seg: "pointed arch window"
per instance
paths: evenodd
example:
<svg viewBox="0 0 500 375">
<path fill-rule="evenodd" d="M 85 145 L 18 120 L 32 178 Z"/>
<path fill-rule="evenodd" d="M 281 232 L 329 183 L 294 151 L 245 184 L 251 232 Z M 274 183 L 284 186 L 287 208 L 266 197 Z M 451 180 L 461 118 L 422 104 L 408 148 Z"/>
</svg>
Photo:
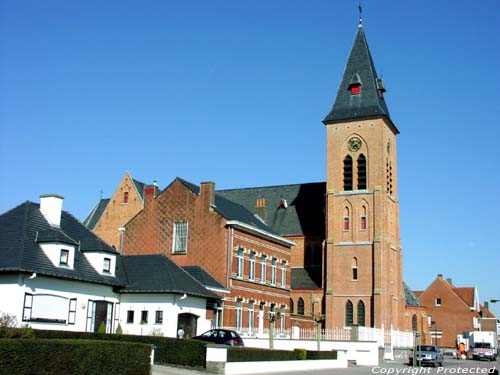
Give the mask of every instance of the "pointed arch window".
<svg viewBox="0 0 500 375">
<path fill-rule="evenodd" d="M 361 211 L 362 213 L 360 219 L 360 230 L 367 230 L 367 211 L 366 206 L 362 206 Z"/>
<path fill-rule="evenodd" d="M 304 299 L 303 301 L 302 297 L 299 297 L 297 304 L 297 314 L 300 315 L 304 315 Z"/>
<path fill-rule="evenodd" d="M 294 312 L 294 302 L 292 298 L 290 298 L 290 303 L 289 301 L 290 309 L 290 314 L 293 314 Z"/>
<path fill-rule="evenodd" d="M 349 327 L 353 325 L 353 305 L 351 301 L 349 299 L 346 303 L 345 308 L 345 324 L 348 328 Z"/>
<path fill-rule="evenodd" d="M 360 300 L 358 303 L 357 307 L 358 325 L 361 326 L 365 326 L 365 306 L 364 302 Z"/>
<path fill-rule="evenodd" d="M 366 167 L 366 157 L 362 154 L 360 154 L 357 160 L 357 189 L 360 190 L 365 190 L 367 185 L 366 182 L 366 176 L 367 172 Z"/>
<path fill-rule="evenodd" d="M 357 281 L 358 279 L 358 261 L 356 257 L 355 256 L 352 260 L 352 279 L 353 281 Z"/>
<path fill-rule="evenodd" d="M 349 208 L 347 207 L 344 208 L 343 226 L 343 228 L 344 231 L 349 231 L 350 229 L 350 221 Z"/>
<path fill-rule="evenodd" d="M 412 317 L 412 331 L 416 332 L 417 330 L 418 332 L 418 327 L 417 316 L 414 314 Z"/>
<path fill-rule="evenodd" d="M 343 164 L 343 175 L 344 191 L 349 191 L 353 190 L 353 161 L 351 156 L 347 155 L 344 159 Z"/>
</svg>

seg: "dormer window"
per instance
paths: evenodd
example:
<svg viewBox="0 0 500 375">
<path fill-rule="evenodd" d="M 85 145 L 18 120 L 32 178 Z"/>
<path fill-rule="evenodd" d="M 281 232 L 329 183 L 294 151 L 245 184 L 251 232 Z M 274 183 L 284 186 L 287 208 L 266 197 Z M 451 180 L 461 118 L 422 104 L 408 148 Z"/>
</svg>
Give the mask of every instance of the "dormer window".
<svg viewBox="0 0 500 375">
<path fill-rule="evenodd" d="M 104 258 L 103 263 L 103 272 L 106 273 L 110 273 L 111 269 L 111 259 L 109 258 Z"/>
<path fill-rule="evenodd" d="M 352 96 L 353 95 L 357 95 L 361 93 L 361 85 L 362 83 L 360 77 L 357 73 L 354 73 L 349 83 L 348 89 L 350 90 Z"/>
<path fill-rule="evenodd" d="M 63 249 L 60 252 L 60 256 L 59 265 L 62 266 L 68 266 L 69 264 L 69 250 Z"/>
<path fill-rule="evenodd" d="M 350 87 L 351 95 L 357 95 L 361 93 L 361 85 L 359 84 L 355 85 L 351 85 Z"/>
</svg>

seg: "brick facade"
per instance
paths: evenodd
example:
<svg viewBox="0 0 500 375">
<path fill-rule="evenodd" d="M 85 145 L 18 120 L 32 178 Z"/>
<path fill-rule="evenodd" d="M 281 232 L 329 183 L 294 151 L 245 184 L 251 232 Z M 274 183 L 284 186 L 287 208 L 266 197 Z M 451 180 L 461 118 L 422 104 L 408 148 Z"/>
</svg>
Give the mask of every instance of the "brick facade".
<svg viewBox="0 0 500 375">
<path fill-rule="evenodd" d="M 399 329 L 403 327 L 404 298 L 402 282 L 402 262 L 399 235 L 399 204 L 397 196 L 396 136 L 383 118 L 375 119 L 352 121 L 327 125 L 327 248 L 326 305 L 327 327 L 341 327 L 346 325 L 347 304 L 352 304 L 352 322 L 358 325 L 361 318 L 358 313 L 363 311 L 358 305 L 364 304 L 364 324 L 369 326 Z M 360 155 L 365 155 L 367 168 L 366 189 L 356 189 L 356 177 L 357 165 Z M 344 159 L 349 155 L 353 161 L 353 190 L 344 191 Z M 349 150 L 348 141 L 355 137 L 361 140 L 361 147 L 355 151 Z"/>
<path fill-rule="evenodd" d="M 102 238 L 106 243 L 116 249 L 120 249 L 121 233 L 120 228 L 124 226 L 129 220 L 142 210 L 143 204 L 141 193 L 137 189 L 130 175 L 127 172 L 122 179 L 93 230 L 95 234 Z"/>
<path fill-rule="evenodd" d="M 479 316 L 479 305 L 475 288 L 456 288 L 451 282 L 451 280 L 444 280 L 441 274 L 438 276 L 421 295 L 420 293 L 419 298 L 426 308 L 428 315 L 434 323 L 428 329 L 432 337 L 432 341 L 435 345 L 437 335 L 437 345 L 444 347 L 456 347 L 456 336 L 466 331 L 475 331 L 474 323 Z"/>
<path fill-rule="evenodd" d="M 160 193 L 153 191 L 145 194 L 144 210 L 126 225 L 123 249 L 124 254 L 163 254 L 169 257 L 179 266 L 197 265 L 202 267 L 227 289 L 229 293 L 220 293 L 223 298 L 222 309 L 218 308 L 211 312 L 214 316 L 214 324 L 235 327 L 238 323 L 241 328 L 247 329 L 253 315 L 253 330 L 268 328 L 269 324 L 267 318 L 271 309 L 283 313 L 285 326 L 290 327 L 288 315 L 290 288 L 290 275 L 291 245 L 279 240 L 273 241 L 272 236 L 260 235 L 258 231 L 232 222 L 218 213 L 214 207 L 214 183 L 202 183 L 199 195 L 191 190 L 181 180 L 177 179 Z M 174 224 L 182 222 L 187 223 L 187 251 L 173 251 Z M 262 273 L 262 259 L 265 259 L 265 273 Z M 250 265 L 253 261 L 254 272 L 250 275 Z"/>
</svg>

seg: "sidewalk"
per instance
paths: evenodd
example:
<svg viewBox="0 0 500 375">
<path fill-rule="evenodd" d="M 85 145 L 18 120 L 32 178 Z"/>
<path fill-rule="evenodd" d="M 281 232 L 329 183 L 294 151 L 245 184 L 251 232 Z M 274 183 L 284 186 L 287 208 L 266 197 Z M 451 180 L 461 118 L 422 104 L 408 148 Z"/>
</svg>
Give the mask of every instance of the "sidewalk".
<svg viewBox="0 0 500 375">
<path fill-rule="evenodd" d="M 177 375 L 200 374 L 206 374 L 206 372 L 202 370 L 178 367 L 161 365 L 153 365 L 152 374 L 155 375 Z"/>
</svg>

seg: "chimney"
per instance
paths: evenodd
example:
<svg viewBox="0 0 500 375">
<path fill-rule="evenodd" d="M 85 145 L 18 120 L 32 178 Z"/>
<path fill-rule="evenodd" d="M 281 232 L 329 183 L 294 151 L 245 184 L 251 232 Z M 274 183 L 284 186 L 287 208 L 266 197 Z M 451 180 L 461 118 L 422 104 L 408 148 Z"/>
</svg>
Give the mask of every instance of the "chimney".
<svg viewBox="0 0 500 375">
<path fill-rule="evenodd" d="M 266 199 L 264 198 L 258 198 L 256 201 L 256 214 L 260 216 L 264 221 L 267 221 L 267 216 Z"/>
<path fill-rule="evenodd" d="M 203 207 L 210 208 L 210 207 L 215 205 L 215 183 L 213 182 L 201 182 L 201 195 Z"/>
<path fill-rule="evenodd" d="M 437 277 L 437 278 L 441 280 L 443 277 L 443 275 L 442 274 L 438 274 Z"/>
<path fill-rule="evenodd" d="M 453 278 L 447 278 L 446 281 L 452 286 L 453 286 L 452 279 Z"/>
<path fill-rule="evenodd" d="M 483 304 L 483 306 L 485 310 L 489 310 L 489 302 L 487 301 L 486 300 Z"/>
<path fill-rule="evenodd" d="M 147 185 L 144 186 L 144 205 L 146 205 L 146 201 L 147 202 L 153 199 L 158 195 L 159 187 L 156 181 L 154 181 L 153 184 Z"/>
<path fill-rule="evenodd" d="M 60 227 L 62 207 L 64 197 L 59 195 L 53 194 L 46 194 L 40 196 L 40 210 L 43 215 L 50 225 L 56 227 Z"/>
</svg>

